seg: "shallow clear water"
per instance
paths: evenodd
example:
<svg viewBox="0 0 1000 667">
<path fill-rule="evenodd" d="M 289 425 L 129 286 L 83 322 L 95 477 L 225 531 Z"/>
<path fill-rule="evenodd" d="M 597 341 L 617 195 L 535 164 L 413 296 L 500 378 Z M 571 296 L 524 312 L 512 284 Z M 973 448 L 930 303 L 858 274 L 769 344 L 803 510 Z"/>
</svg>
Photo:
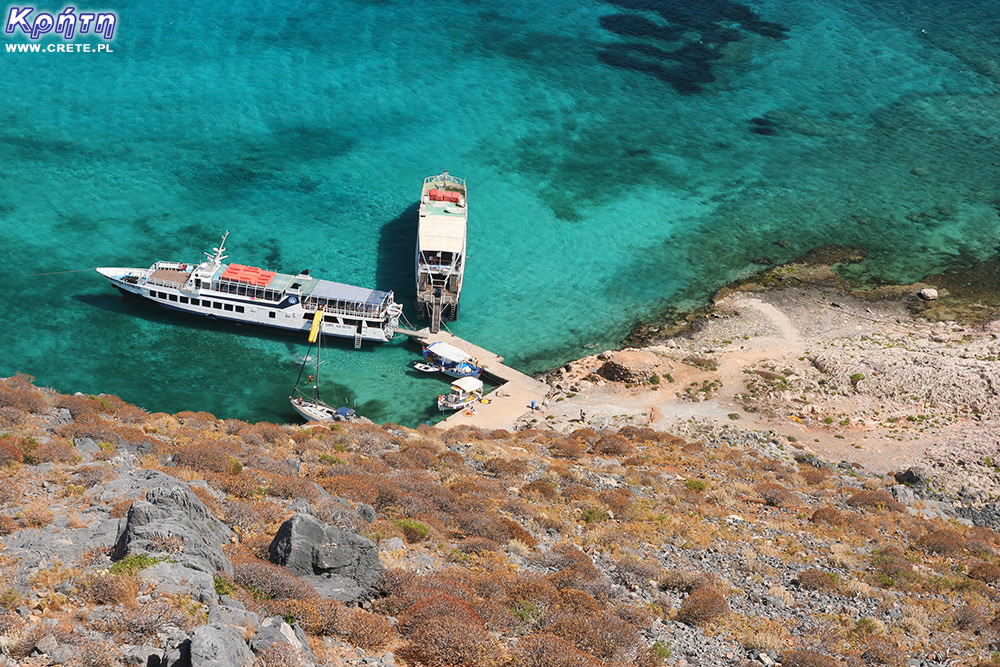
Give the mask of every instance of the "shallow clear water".
<svg viewBox="0 0 1000 667">
<path fill-rule="evenodd" d="M 231 260 L 387 289 L 411 306 L 415 203 L 422 178 L 446 168 L 470 182 L 469 266 L 460 321 L 451 328 L 530 373 L 619 342 L 638 319 L 697 304 L 721 284 L 768 261 L 781 262 L 825 243 L 860 245 L 872 254 L 853 271 L 859 280 L 905 280 L 996 255 L 1000 192 L 1000 0 L 964 4 L 797 0 L 789 2 L 513 1 L 495 9 L 448 0 L 435 3 L 318 3 L 236 2 L 214 17 L 202 3 L 122 2 L 114 54 L 4 54 L 0 81 L 0 258 L 5 289 L 0 292 L 0 374 L 23 371 L 62 391 L 112 392 L 153 410 L 203 409 L 228 418 L 294 420 L 286 398 L 307 346 L 297 338 L 232 329 L 125 301 L 94 272 L 30 275 L 105 265 L 148 265 L 158 259 L 196 260 L 229 228 Z M 404 368 L 416 352 L 402 340 L 358 352 L 341 343 L 328 354 L 339 388 L 373 419 L 418 424 L 447 385 Z"/>
</svg>

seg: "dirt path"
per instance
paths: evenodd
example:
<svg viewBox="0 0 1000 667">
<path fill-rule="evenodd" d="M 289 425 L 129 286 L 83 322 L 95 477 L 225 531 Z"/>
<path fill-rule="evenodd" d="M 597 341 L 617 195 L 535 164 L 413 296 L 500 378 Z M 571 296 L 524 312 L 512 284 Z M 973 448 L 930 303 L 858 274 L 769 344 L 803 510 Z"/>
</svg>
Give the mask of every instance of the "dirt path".
<svg viewBox="0 0 1000 667">
<path fill-rule="evenodd" d="M 580 413 L 585 412 L 584 424 L 598 427 L 629 424 L 648 425 L 661 430 L 689 431 L 696 426 L 704 432 L 736 427 L 743 430 L 782 434 L 792 447 L 812 452 L 827 460 L 854 462 L 873 472 L 891 472 L 922 461 L 929 437 L 904 442 L 888 437 L 878 429 L 834 429 L 826 424 L 809 423 L 798 416 L 805 402 L 793 397 L 785 409 L 764 413 L 747 411 L 742 395 L 748 393 L 747 380 L 757 376 L 746 371 L 767 364 L 793 376 L 815 373 L 807 354 L 840 338 L 869 334 L 881 324 L 891 327 L 900 318 L 896 309 L 880 315 L 863 303 L 851 308 L 805 293 L 800 297 L 761 295 L 734 294 L 717 304 L 728 316 L 710 321 L 693 336 L 675 339 L 664 346 L 647 349 L 659 357 L 659 373 L 675 382 L 629 388 L 618 382 L 579 382 L 599 369 L 603 361 L 593 356 L 575 363 L 561 385 L 582 384 L 583 390 L 555 396 L 544 409 L 531 415 L 537 424 L 564 431 L 581 426 Z M 714 370 L 699 369 L 683 361 L 691 354 L 718 360 Z M 705 382 L 712 383 L 712 391 L 693 391 Z"/>
</svg>

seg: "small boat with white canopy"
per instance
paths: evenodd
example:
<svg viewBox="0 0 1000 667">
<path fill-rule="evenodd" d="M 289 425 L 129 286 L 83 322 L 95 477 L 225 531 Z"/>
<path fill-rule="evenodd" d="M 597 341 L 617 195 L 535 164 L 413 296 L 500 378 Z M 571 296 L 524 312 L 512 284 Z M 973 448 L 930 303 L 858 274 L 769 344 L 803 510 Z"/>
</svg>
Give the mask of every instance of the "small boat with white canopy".
<svg viewBox="0 0 1000 667">
<path fill-rule="evenodd" d="M 437 406 L 440 411 L 459 410 L 472 405 L 483 398 L 483 382 L 477 378 L 471 377 L 462 377 L 451 383 L 451 392 L 446 395 L 438 395 Z"/>
<path fill-rule="evenodd" d="M 428 365 L 437 367 L 442 372 L 449 376 L 458 378 L 469 377 L 479 377 L 482 370 L 476 358 L 457 347 L 444 342 L 435 342 L 423 347 L 423 356 Z"/>
</svg>

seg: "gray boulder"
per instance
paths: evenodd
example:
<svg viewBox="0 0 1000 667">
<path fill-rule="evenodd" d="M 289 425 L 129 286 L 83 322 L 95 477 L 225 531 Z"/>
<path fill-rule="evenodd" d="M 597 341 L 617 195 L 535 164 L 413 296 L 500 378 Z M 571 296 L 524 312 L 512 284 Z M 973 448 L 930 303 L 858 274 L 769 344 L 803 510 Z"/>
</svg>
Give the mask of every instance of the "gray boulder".
<svg viewBox="0 0 1000 667">
<path fill-rule="evenodd" d="M 370 595 L 374 583 L 384 568 L 379 560 L 377 547 L 371 540 L 324 523 L 312 515 L 300 513 L 285 521 L 279 529 L 269 547 L 269 557 L 272 562 L 284 566 L 313 585 L 320 594 L 345 602 L 353 603 Z"/>
<path fill-rule="evenodd" d="M 125 664 L 131 667 L 157 667 L 161 664 L 163 656 L 163 651 L 152 646 L 145 645 L 143 646 L 127 646 L 122 648 L 122 659 Z"/>
<path fill-rule="evenodd" d="M 910 487 L 903 484 L 898 484 L 890 487 L 889 490 L 892 495 L 897 501 L 906 506 L 911 506 L 917 500 L 913 490 Z"/>
<path fill-rule="evenodd" d="M 127 515 L 125 525 L 112 552 L 112 560 L 119 560 L 132 553 L 163 553 L 164 545 L 175 544 L 165 554 L 176 564 L 211 575 L 220 571 L 232 574 L 232 567 L 221 546 L 231 540 L 232 532 L 225 524 L 211 514 L 205 505 L 185 484 L 174 478 L 163 474 L 155 480 L 157 486 L 148 489 L 145 499 L 134 502 Z"/>
<path fill-rule="evenodd" d="M 254 637 L 250 639 L 249 645 L 255 653 L 260 653 L 277 644 L 285 644 L 298 651 L 301 656 L 315 661 L 315 657 L 311 650 L 304 632 L 298 624 L 290 625 L 277 615 L 266 619 L 261 624 L 260 629 Z"/>
<path fill-rule="evenodd" d="M 249 667 L 254 664 L 255 658 L 240 634 L 233 628 L 229 626 L 220 626 L 206 625 L 195 628 L 191 635 L 190 655 L 192 665 L 200 667 Z"/>
</svg>

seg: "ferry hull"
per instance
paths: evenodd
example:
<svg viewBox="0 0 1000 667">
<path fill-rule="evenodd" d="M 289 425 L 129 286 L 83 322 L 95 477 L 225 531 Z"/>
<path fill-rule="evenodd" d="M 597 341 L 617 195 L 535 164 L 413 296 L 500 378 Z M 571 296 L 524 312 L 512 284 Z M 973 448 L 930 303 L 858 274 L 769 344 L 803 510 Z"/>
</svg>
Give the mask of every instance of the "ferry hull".
<svg viewBox="0 0 1000 667">
<path fill-rule="evenodd" d="M 122 276 L 141 274 L 145 269 L 118 267 L 102 267 L 97 270 L 126 298 L 148 301 L 166 309 L 234 323 L 290 332 L 310 332 L 314 311 L 304 309 L 295 299 L 286 299 L 277 303 L 234 298 L 230 295 L 203 290 L 194 291 L 160 285 L 122 280 Z M 357 340 L 359 333 L 361 340 L 373 342 L 388 342 L 393 338 L 398 320 L 398 315 L 383 325 L 374 321 L 360 325 L 337 322 L 323 322 L 321 331 L 323 335 Z"/>
</svg>

